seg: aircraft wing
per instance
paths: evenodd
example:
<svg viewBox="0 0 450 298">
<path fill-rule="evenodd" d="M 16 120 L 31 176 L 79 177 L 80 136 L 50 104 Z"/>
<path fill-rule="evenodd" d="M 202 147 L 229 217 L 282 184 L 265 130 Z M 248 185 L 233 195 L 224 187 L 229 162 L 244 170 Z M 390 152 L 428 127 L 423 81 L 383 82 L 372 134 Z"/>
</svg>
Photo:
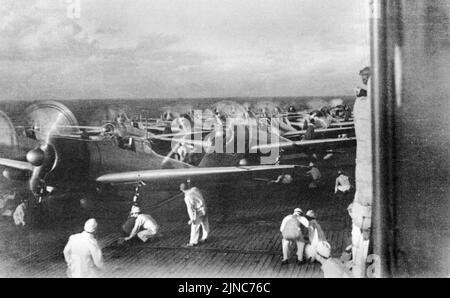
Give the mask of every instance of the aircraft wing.
<svg viewBox="0 0 450 298">
<path fill-rule="evenodd" d="M 102 131 L 103 129 L 103 127 L 101 126 L 89 126 L 71 125 L 57 125 L 54 127 L 59 128 L 63 128 L 72 129 L 76 128 L 77 129 L 82 129 L 96 131 Z"/>
<path fill-rule="evenodd" d="M 175 139 L 180 137 L 184 137 L 192 135 L 196 135 L 211 132 L 209 131 L 204 130 L 200 131 L 184 132 L 183 132 L 164 134 L 156 134 L 149 136 L 149 139 L 158 139 L 162 140 L 171 141 Z"/>
<path fill-rule="evenodd" d="M 277 142 L 268 144 L 253 146 L 251 150 L 260 150 L 262 149 L 267 150 L 272 149 L 291 148 L 295 149 L 296 148 L 306 148 L 314 150 L 338 148 L 351 146 L 356 145 L 356 137 L 351 137 L 349 138 L 339 138 L 325 139 L 307 140 L 284 142 Z"/>
<path fill-rule="evenodd" d="M 330 124 L 329 127 L 343 127 L 354 126 L 354 121 L 348 121 L 346 122 L 335 122 Z"/>
<path fill-rule="evenodd" d="M 276 171 L 281 172 L 285 170 L 292 170 L 297 166 L 289 165 L 260 165 L 256 166 L 210 167 L 196 168 L 164 169 L 137 171 L 114 173 L 106 174 L 101 176 L 96 179 L 97 182 L 104 183 L 121 184 L 138 182 L 136 181 L 151 182 L 166 181 L 194 179 L 208 179 L 227 178 L 264 173 Z"/>
<path fill-rule="evenodd" d="M 2 166 L 16 169 L 26 171 L 33 171 L 34 167 L 29 163 L 28 162 L 10 159 L 4 158 L 0 158 L 0 166 Z"/>
<path fill-rule="evenodd" d="M 354 127 L 343 127 L 341 128 L 336 128 L 316 129 L 314 131 L 314 136 L 319 138 L 324 137 L 331 135 L 347 134 L 354 131 Z M 284 137 L 289 138 L 303 136 L 306 132 L 306 130 L 301 130 L 297 131 L 287 132 L 283 134 Z"/>
<path fill-rule="evenodd" d="M 148 126 L 146 127 L 145 128 L 145 129 L 150 130 L 155 130 L 159 131 L 164 132 L 166 128 L 166 126 Z"/>
</svg>

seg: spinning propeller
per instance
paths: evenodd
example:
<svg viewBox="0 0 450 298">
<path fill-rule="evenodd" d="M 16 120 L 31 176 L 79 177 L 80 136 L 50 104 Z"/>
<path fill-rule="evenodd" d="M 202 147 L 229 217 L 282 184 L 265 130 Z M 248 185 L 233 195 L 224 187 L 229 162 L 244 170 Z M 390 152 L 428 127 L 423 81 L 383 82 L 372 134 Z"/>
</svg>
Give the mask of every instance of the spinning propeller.
<svg viewBox="0 0 450 298">
<path fill-rule="evenodd" d="M 4 147 L 8 147 L 12 149 L 17 148 L 18 146 L 18 141 L 17 136 L 15 132 L 15 129 L 11 121 L 7 115 L 1 111 L 0 112 L 0 146 Z"/>
<path fill-rule="evenodd" d="M 21 150 L 15 130 L 10 119 L 4 113 L 0 113 L 0 135 L 1 141 L 0 146 L 12 152 L 16 152 L 15 157 L 8 155 L 1 155 L 9 158 L 0 158 L 0 164 L 12 170 L 25 171 L 31 172 L 29 182 L 29 186 L 32 193 L 36 195 L 42 194 L 46 176 L 55 168 L 58 160 L 58 156 L 53 143 L 53 137 L 61 135 L 73 135 L 79 133 L 78 122 L 72 112 L 66 107 L 58 102 L 46 101 L 47 102 L 37 103 L 32 105 L 25 110 L 26 128 L 34 133 L 36 141 L 28 143 L 26 147 Z"/>
<path fill-rule="evenodd" d="M 26 109 L 26 118 L 28 123 L 35 128 L 36 136 L 41 144 L 27 153 L 26 159 L 34 168 L 31 177 L 29 181 L 30 189 L 34 194 L 39 194 L 42 190 L 46 175 L 53 170 L 56 165 L 57 159 L 57 154 L 52 142 L 52 137 L 56 135 L 70 135 L 79 134 L 78 121 L 70 110 L 62 104 L 57 102 L 50 101 L 34 104 Z"/>
<path fill-rule="evenodd" d="M 61 103 L 50 101 L 38 103 L 32 105 L 26 109 L 26 121 L 30 127 L 32 127 L 36 134 L 36 138 L 44 143 L 48 143 L 52 135 L 73 135 L 81 133 L 78 122 L 71 111 Z"/>
</svg>

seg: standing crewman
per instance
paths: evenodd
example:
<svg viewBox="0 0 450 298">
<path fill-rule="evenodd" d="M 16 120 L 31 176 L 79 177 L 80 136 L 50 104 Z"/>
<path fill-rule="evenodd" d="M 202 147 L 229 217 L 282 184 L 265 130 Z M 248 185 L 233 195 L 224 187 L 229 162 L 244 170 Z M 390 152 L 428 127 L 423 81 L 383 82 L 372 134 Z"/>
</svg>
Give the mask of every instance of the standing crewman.
<svg viewBox="0 0 450 298">
<path fill-rule="evenodd" d="M 282 234 L 282 252 L 283 254 L 282 265 L 286 265 L 289 261 L 290 251 L 291 246 L 296 245 L 297 247 L 297 264 L 304 264 L 303 256 L 305 244 L 304 233 L 302 230 L 302 226 L 308 228 L 309 224 L 307 219 L 303 215 L 303 211 L 299 208 L 294 209 L 294 213 L 287 216 L 283 219 L 280 229 L 280 231 Z"/>
<path fill-rule="evenodd" d="M 309 185 L 309 188 L 312 189 L 317 189 L 319 185 L 320 181 L 322 177 L 321 173 L 314 163 L 312 161 L 309 165 L 310 170 L 308 172 L 307 170 L 307 175 L 311 177 L 312 179 L 312 180 Z"/>
<path fill-rule="evenodd" d="M 103 269 L 104 263 L 101 249 L 96 239 L 95 235 L 98 226 L 97 222 L 93 217 L 92 219 L 87 220 L 84 226 L 84 231 L 70 236 L 67 244 L 64 249 L 64 257 L 68 267 L 67 272 L 68 277 L 75 278 L 89 278 L 98 277 L 98 271 Z"/>
<path fill-rule="evenodd" d="M 309 238 L 309 242 L 305 249 L 307 259 L 311 262 L 314 262 L 317 258 L 317 247 L 318 243 L 322 241 L 326 241 L 325 234 L 322 229 L 316 218 L 316 216 L 313 210 L 308 210 L 306 214 L 306 218 L 309 222 L 308 233 Z"/>
<path fill-rule="evenodd" d="M 144 243 L 150 239 L 156 236 L 159 230 L 159 226 L 155 220 L 151 216 L 147 214 L 142 214 L 140 207 L 133 205 L 131 209 L 130 216 L 131 218 L 135 218 L 134 226 L 131 232 L 128 236 L 123 239 L 124 241 L 128 241 L 132 239 L 136 236 Z"/>
<path fill-rule="evenodd" d="M 347 194 L 349 194 L 351 187 L 350 181 L 349 178 L 343 171 L 339 170 L 338 172 L 338 176 L 336 179 L 335 183 L 335 187 L 334 192 L 336 196 L 341 197 L 346 197 Z"/>
<path fill-rule="evenodd" d="M 373 183 L 372 166 L 372 124 L 370 96 L 370 79 L 371 71 L 369 67 L 366 67 L 359 72 L 364 87 L 357 89 L 356 99 L 353 107 L 356 139 L 357 143 L 356 150 L 355 185 L 355 192 L 354 199 L 349 211 L 352 221 L 352 249 L 353 273 L 354 277 L 364 277 L 366 274 L 366 260 L 368 253 L 370 229 L 371 225 L 371 211 Z"/>
<path fill-rule="evenodd" d="M 196 187 L 188 188 L 186 184 L 182 183 L 180 186 L 180 189 L 185 195 L 184 199 L 186 204 L 187 210 L 189 217 L 188 223 L 191 227 L 190 242 L 185 246 L 192 247 L 198 245 L 199 241 L 203 243 L 207 241 L 210 230 L 208 218 L 207 209 L 203 196 L 200 190 Z M 202 230 L 202 236 L 200 241 L 200 227 Z"/>
</svg>

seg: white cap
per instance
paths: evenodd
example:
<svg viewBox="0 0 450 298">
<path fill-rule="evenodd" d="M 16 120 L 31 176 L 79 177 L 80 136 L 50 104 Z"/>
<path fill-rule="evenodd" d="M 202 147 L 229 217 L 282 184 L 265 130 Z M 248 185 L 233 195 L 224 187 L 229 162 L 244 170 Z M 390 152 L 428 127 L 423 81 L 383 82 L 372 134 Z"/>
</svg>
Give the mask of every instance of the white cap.
<svg viewBox="0 0 450 298">
<path fill-rule="evenodd" d="M 97 229 L 98 224 L 97 223 L 96 219 L 92 218 L 86 221 L 84 225 L 84 231 L 88 232 L 89 233 L 94 233 Z"/>
<path fill-rule="evenodd" d="M 308 210 L 306 214 L 306 216 L 312 218 L 316 218 L 316 216 L 313 210 Z"/>
<path fill-rule="evenodd" d="M 310 162 L 309 165 L 309 167 L 312 167 L 316 165 L 312 162 Z"/>
<path fill-rule="evenodd" d="M 131 212 L 129 213 L 140 213 L 141 211 L 140 207 L 133 205 L 131 209 Z"/>
<path fill-rule="evenodd" d="M 290 184 L 294 181 L 293 180 L 292 176 L 288 174 L 284 174 L 283 176 L 282 174 L 282 178 L 281 183 L 284 184 Z"/>
<path fill-rule="evenodd" d="M 302 214 L 303 213 L 302 209 L 298 208 L 295 208 L 294 211 L 294 213 L 297 213 Z"/>
<path fill-rule="evenodd" d="M 330 244 L 326 241 L 322 241 L 317 244 L 317 253 L 322 257 L 326 259 L 328 259 L 331 255 L 331 248 Z"/>
</svg>

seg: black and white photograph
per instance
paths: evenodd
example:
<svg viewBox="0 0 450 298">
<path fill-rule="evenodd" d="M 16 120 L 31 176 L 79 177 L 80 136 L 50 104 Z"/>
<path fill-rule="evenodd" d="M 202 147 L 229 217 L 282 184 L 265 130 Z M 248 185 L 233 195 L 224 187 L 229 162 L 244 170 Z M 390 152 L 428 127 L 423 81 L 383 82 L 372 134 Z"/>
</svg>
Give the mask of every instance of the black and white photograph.
<svg viewBox="0 0 450 298">
<path fill-rule="evenodd" d="M 181 294 L 274 294 L 275 279 L 322 278 L 450 278 L 450 64 L 450 0 L 0 0 L 0 278 L 168 278 L 175 281 L 169 291 Z"/>
</svg>

